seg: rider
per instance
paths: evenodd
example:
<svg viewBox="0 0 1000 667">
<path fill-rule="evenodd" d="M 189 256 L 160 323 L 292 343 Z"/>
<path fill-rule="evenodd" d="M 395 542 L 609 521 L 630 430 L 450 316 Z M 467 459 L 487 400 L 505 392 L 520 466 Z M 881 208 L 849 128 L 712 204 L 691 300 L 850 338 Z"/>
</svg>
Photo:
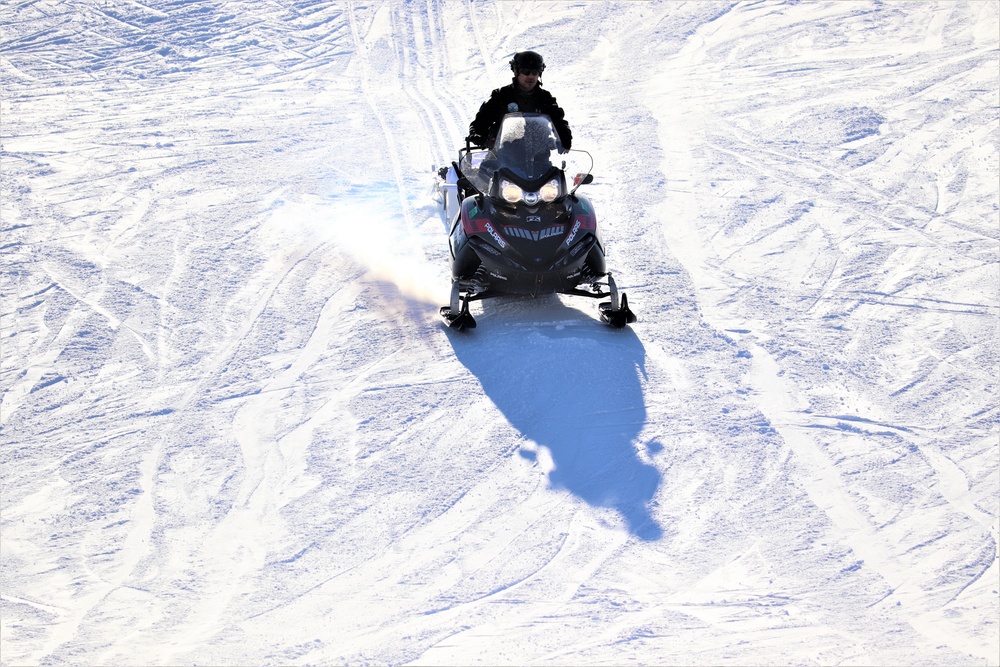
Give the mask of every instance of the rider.
<svg viewBox="0 0 1000 667">
<path fill-rule="evenodd" d="M 541 113 L 549 116 L 558 133 L 564 149 L 571 149 L 572 135 L 563 113 L 552 94 L 541 88 L 540 78 L 545 67 L 542 56 L 534 51 L 517 52 L 509 63 L 514 75 L 512 83 L 501 88 L 493 90 L 489 99 L 482 104 L 475 118 L 470 125 L 467 141 L 472 145 L 489 147 L 493 145 L 504 115 L 514 112 Z"/>
</svg>

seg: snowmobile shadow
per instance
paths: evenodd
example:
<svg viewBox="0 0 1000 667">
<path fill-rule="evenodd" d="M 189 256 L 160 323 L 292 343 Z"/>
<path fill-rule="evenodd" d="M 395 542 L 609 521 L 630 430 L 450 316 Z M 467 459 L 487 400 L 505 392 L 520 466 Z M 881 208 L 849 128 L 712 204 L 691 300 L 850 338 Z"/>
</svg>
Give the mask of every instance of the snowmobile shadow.
<svg viewBox="0 0 1000 667">
<path fill-rule="evenodd" d="M 469 333 L 450 333 L 449 338 L 459 360 L 478 378 L 486 394 L 521 434 L 549 451 L 555 465 L 549 477 L 552 487 L 564 489 L 593 506 L 612 508 L 623 517 L 631 533 L 646 541 L 661 538 L 663 529 L 651 517 L 648 506 L 661 483 L 657 469 L 639 459 L 636 443 L 647 417 L 640 376 L 644 375 L 645 349 L 632 330 L 612 330 L 586 314 L 563 305 L 556 296 L 502 306 L 503 318 L 483 317 L 479 328 Z M 535 452 L 522 448 L 521 455 L 534 461 Z"/>
</svg>

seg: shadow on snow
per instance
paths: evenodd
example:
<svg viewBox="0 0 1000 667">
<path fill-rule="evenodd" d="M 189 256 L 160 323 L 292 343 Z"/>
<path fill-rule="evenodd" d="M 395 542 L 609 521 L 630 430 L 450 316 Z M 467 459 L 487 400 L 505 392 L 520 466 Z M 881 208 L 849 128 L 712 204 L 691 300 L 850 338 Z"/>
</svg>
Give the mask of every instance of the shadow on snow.
<svg viewBox="0 0 1000 667">
<path fill-rule="evenodd" d="M 663 529 L 651 518 L 648 507 L 660 483 L 659 471 L 639 459 L 635 443 L 647 419 L 640 374 L 644 375 L 645 349 L 632 330 L 612 330 L 576 310 L 568 308 L 555 296 L 536 299 L 515 299 L 512 303 L 486 302 L 486 315 L 479 318 L 481 326 L 470 332 L 448 335 L 458 359 L 479 379 L 485 393 L 523 436 L 548 449 L 555 464 L 549 478 L 552 487 L 565 489 L 592 506 L 612 508 L 624 518 L 631 533 L 646 541 L 660 539 Z M 540 327 L 527 322 L 531 315 L 547 320 Z M 510 310 L 509 317 L 489 317 L 499 310 Z M 534 460 L 535 453 L 522 449 L 523 457 Z"/>
</svg>

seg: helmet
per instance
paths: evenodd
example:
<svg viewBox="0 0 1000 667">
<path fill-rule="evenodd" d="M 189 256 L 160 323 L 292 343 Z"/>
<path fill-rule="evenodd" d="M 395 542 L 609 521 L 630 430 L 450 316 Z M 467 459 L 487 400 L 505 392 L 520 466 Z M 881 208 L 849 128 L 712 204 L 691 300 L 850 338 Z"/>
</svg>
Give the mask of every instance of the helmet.
<svg viewBox="0 0 1000 667">
<path fill-rule="evenodd" d="M 538 70 L 540 73 L 544 71 L 545 65 L 541 55 L 533 51 L 525 51 L 521 52 L 517 52 L 509 63 L 512 71 L 516 74 L 520 70 Z"/>
</svg>

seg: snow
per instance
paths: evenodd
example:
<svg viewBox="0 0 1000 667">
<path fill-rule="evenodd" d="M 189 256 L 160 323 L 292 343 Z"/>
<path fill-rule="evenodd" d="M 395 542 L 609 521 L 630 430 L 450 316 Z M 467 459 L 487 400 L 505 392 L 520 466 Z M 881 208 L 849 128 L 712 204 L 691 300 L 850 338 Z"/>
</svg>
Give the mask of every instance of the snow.
<svg viewBox="0 0 1000 667">
<path fill-rule="evenodd" d="M 0 8 L 0 299 L 0 532 L 0 661 L 4 664 L 1000 664 L 1000 452 L 997 396 L 1000 302 L 1000 2 L 372 2 L 153 2 L 29 0 Z M 546 56 L 545 84 L 566 111 L 576 147 L 593 153 L 596 182 L 583 188 L 596 206 L 617 278 L 640 321 L 622 332 L 601 326 L 594 303 L 556 296 L 474 304 L 479 329 L 462 335 L 446 330 L 436 316 L 449 294 L 445 223 L 433 191 L 433 168 L 452 159 L 480 102 L 507 79 L 510 54 L 525 48 Z"/>
</svg>

